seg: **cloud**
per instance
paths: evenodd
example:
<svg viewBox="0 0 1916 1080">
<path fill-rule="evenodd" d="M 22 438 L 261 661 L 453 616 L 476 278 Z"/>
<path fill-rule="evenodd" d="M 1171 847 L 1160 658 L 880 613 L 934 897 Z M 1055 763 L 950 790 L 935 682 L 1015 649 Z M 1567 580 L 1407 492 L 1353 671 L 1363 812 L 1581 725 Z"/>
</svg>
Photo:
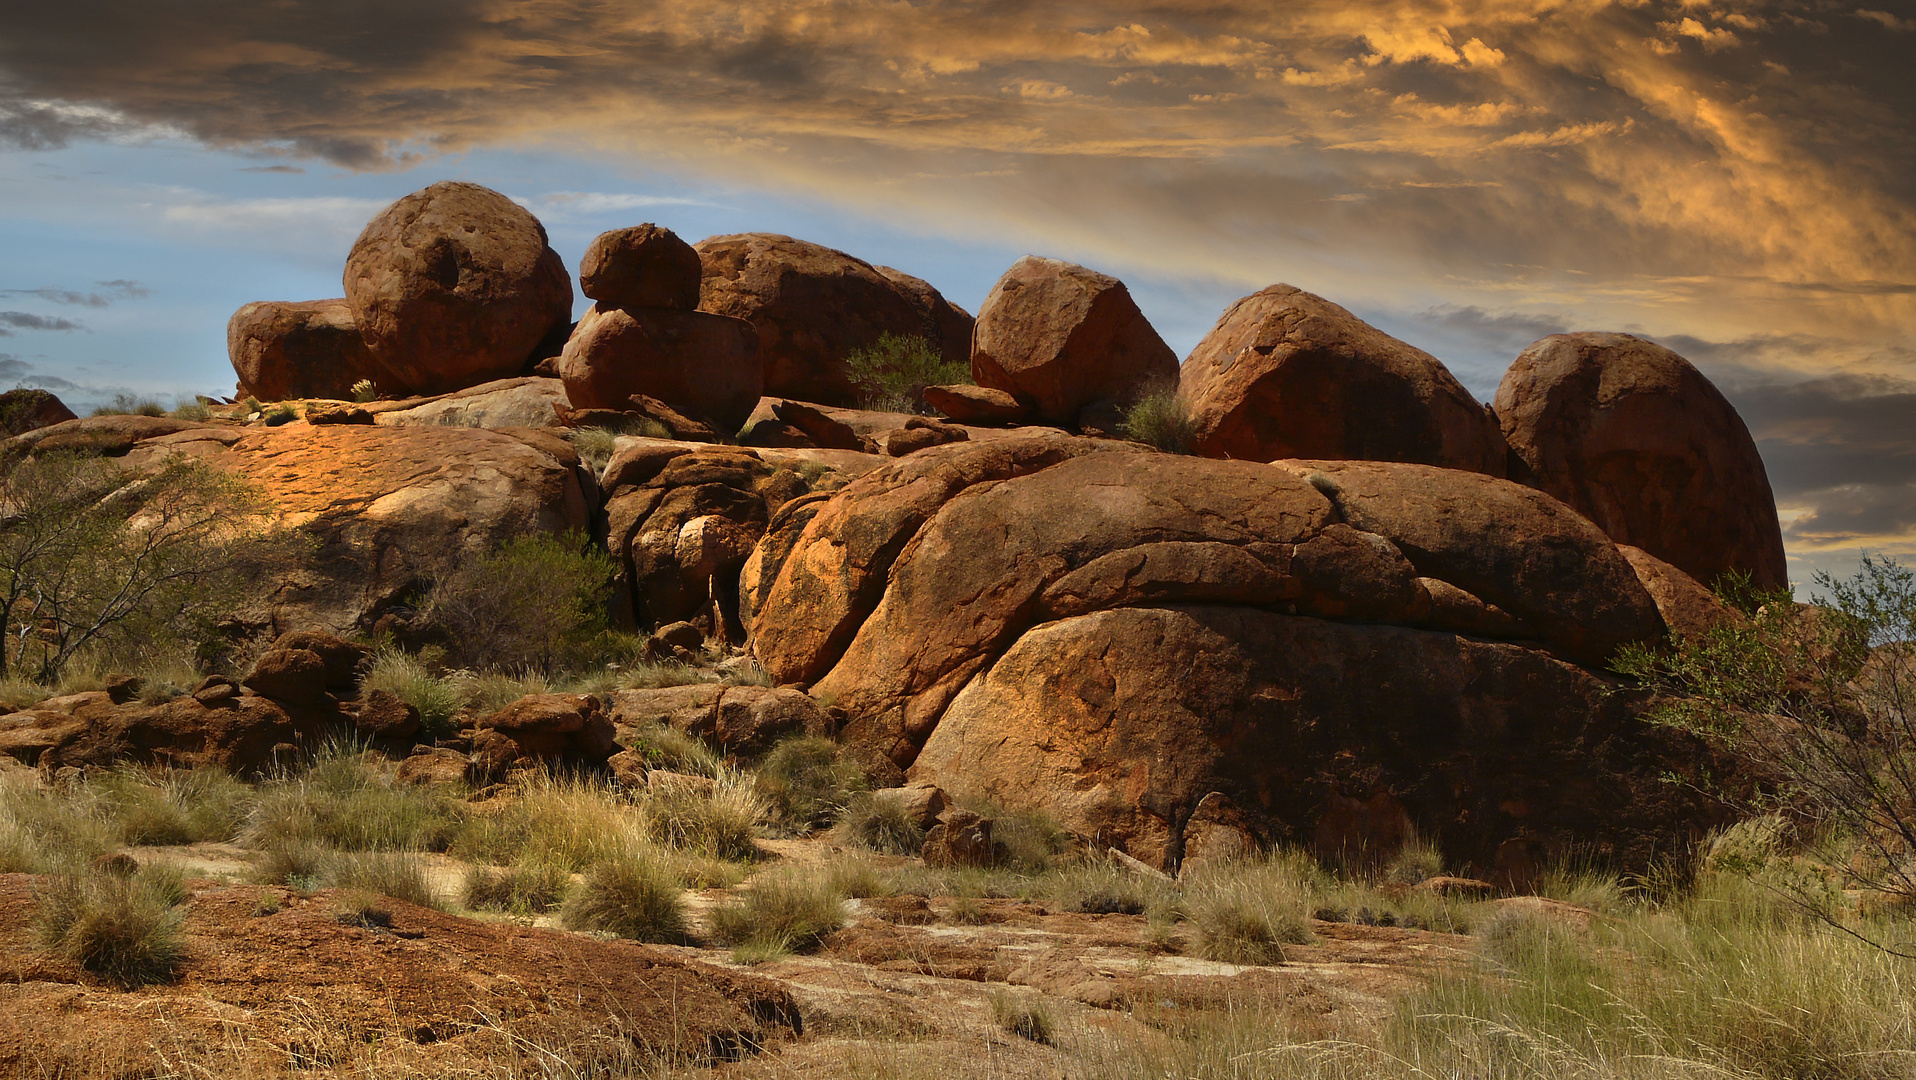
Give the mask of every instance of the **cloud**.
<svg viewBox="0 0 1916 1080">
<path fill-rule="evenodd" d="M 238 170 L 239 172 L 252 173 L 300 175 L 307 171 L 302 167 L 280 164 L 278 165 L 245 167 Z"/>
<path fill-rule="evenodd" d="M 57 304 L 104 308 L 117 300 L 140 298 L 150 295 L 150 290 L 137 281 L 117 280 L 108 282 L 96 282 L 95 285 L 108 290 L 105 294 L 47 287 L 34 289 L 0 289 L 0 295 L 32 296 Z M 78 327 L 51 327 L 57 329 L 69 329 Z"/>
<path fill-rule="evenodd" d="M 0 311 L 0 335 L 9 335 L 16 330 L 57 331 L 70 332 L 86 329 L 83 324 L 62 318 L 43 316 L 21 311 Z"/>
</svg>

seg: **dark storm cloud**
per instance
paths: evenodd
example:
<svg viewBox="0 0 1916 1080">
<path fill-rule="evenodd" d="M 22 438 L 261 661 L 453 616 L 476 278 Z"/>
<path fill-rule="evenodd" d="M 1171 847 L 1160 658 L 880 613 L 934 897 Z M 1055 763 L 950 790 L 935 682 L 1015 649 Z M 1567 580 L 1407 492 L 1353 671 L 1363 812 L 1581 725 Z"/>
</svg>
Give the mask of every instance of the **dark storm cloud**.
<svg viewBox="0 0 1916 1080">
<path fill-rule="evenodd" d="M 1733 390 L 1730 396 L 1758 441 L 1779 506 L 1803 511 L 1786 526 L 1786 538 L 1796 545 L 1849 547 L 1916 531 L 1916 381 L 1881 375 L 1840 375 L 1791 384 L 1750 385 Z"/>
</svg>

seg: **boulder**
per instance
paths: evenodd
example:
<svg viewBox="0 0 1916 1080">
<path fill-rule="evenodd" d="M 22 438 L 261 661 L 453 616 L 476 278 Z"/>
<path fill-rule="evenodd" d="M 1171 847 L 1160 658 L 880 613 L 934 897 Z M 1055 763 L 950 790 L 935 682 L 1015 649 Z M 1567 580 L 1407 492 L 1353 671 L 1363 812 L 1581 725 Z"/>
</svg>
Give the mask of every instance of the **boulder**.
<svg viewBox="0 0 1916 1080">
<path fill-rule="evenodd" d="M 881 788 L 869 793 L 874 802 L 895 808 L 901 815 L 921 829 L 930 830 L 947 810 L 948 801 L 944 792 L 934 784 L 915 783 L 899 787 Z"/>
<path fill-rule="evenodd" d="M 467 781 L 473 765 L 467 755 L 451 748 L 416 746 L 411 754 L 400 763 L 396 776 L 398 783 L 410 785 L 463 785 Z"/>
<path fill-rule="evenodd" d="M 1260 461 L 1294 457 L 1412 462 L 1503 476 L 1506 454 L 1495 418 L 1433 356 L 1375 329 L 1336 304 L 1282 283 L 1233 302 L 1191 354 L 1180 373 L 1180 390 L 1195 423 L 1194 451 L 1202 455 Z"/>
<path fill-rule="evenodd" d="M 979 309 L 970 358 L 973 380 L 980 386 L 1007 392 L 1045 422 L 1072 426 L 1085 406 L 1101 399 L 1133 400 L 1150 388 L 1175 384 L 1179 361 L 1138 309 L 1124 285 L 1117 279 L 1059 260 L 1026 255 L 999 279 Z"/>
<path fill-rule="evenodd" d="M 546 428 L 560 426 L 555 407 L 569 403 L 563 383 L 557 378 L 521 377 L 487 382 L 400 408 L 382 407 L 373 412 L 372 422 L 390 426 L 438 426 L 484 428 Z M 309 412 L 308 423 L 318 423 Z"/>
<path fill-rule="evenodd" d="M 308 649 L 276 647 L 258 657 L 252 672 L 242 681 L 245 687 L 277 701 L 305 704 L 316 704 L 327 700 L 328 672 L 326 663 L 317 652 Z"/>
<path fill-rule="evenodd" d="M 623 691 L 614 697 L 610 716 L 621 733 L 660 723 L 713 744 L 733 756 L 749 758 L 763 753 L 784 737 L 795 734 L 830 736 L 833 726 L 827 711 L 808 695 L 790 688 L 697 684 L 681 687 Z"/>
<path fill-rule="evenodd" d="M 1184 824 L 1177 875 L 1180 880 L 1188 882 L 1220 868 L 1255 857 L 1261 849 L 1252 820 L 1223 792 L 1211 791 L 1199 800 Z"/>
<path fill-rule="evenodd" d="M 1755 442 L 1731 404 L 1692 364 L 1671 350 L 1627 333 L 1579 333 L 1546 336 L 1523 351 L 1501 381 L 1494 405 L 1512 456 L 1524 464 L 1537 486 L 1586 515 L 1617 542 L 1638 547 L 1708 585 L 1729 571 L 1747 573 L 1759 588 L 1785 588 L 1787 569 L 1773 494 Z"/>
<path fill-rule="evenodd" d="M 44 774 L 67 768 L 109 767 L 121 762 L 182 768 L 216 767 L 245 778 L 257 778 L 289 766 L 316 749 L 341 718 L 331 710 L 290 709 L 264 697 L 239 694 L 227 679 L 162 704 L 115 703 L 104 693 L 71 696 L 0 717 L 0 753 L 39 766 Z"/>
<path fill-rule="evenodd" d="M 525 429 L 491 430 L 440 427 L 322 426 L 292 424 L 270 428 L 186 430 L 143 441 L 128 457 L 129 464 L 145 467 L 173 454 L 189 454 L 255 482 L 285 526 L 298 527 L 314 544 L 287 570 L 268 610 L 244 613 L 244 622 L 292 629 L 369 630 L 380 615 L 459 559 L 490 553 L 508 539 L 532 531 L 559 532 L 588 526 L 597 492 L 564 439 Z"/>
<path fill-rule="evenodd" d="M 927 833 L 919 856 L 928 867 L 988 867 L 1000 863 L 1005 856 L 1004 845 L 993 838 L 994 822 L 971 811 L 953 807 L 940 814 L 937 823 Z"/>
<path fill-rule="evenodd" d="M 608 547 L 618 564 L 617 598 L 640 626 L 655 627 L 683 620 L 707 620 L 716 604 L 722 619 L 737 622 L 737 573 L 763 530 L 772 506 L 782 503 L 788 480 L 803 485 L 794 475 L 771 468 L 747 449 L 643 440 L 621 441 L 621 448 L 606 468 Z M 744 629 L 736 624 L 725 629 L 725 636 L 741 640 Z"/>
<path fill-rule="evenodd" d="M 123 456 L 145 441 L 186 432 L 213 433 L 209 425 L 168 417 L 155 417 L 136 414 L 111 414 L 74 419 L 27 431 L 8 440 L 11 447 L 38 453 L 69 453 L 93 456 Z M 225 437 L 236 438 L 235 434 L 228 432 Z"/>
<path fill-rule="evenodd" d="M 926 404 L 956 422 L 963 424 L 996 425 L 1017 423 L 1026 419 L 1030 413 L 1013 395 L 1002 390 L 966 384 L 926 387 L 923 397 Z"/>
<path fill-rule="evenodd" d="M 1681 638 L 1699 638 L 1717 626 L 1744 621 L 1743 616 L 1681 570 L 1634 546 L 1619 544 L 1618 548 L 1655 604 L 1669 634 Z"/>
<path fill-rule="evenodd" d="M 756 329 L 744 320 L 706 313 L 656 310 L 634 311 L 599 302 L 584 314 L 565 346 L 559 369 L 570 403 L 577 408 L 627 409 L 632 395 L 648 395 L 675 407 L 712 420 L 728 433 L 740 429 L 761 397 L 764 376 Z"/>
<path fill-rule="evenodd" d="M 613 752 L 616 739 L 615 724 L 592 696 L 557 693 L 525 696 L 477 722 L 472 757 L 476 769 L 488 777 L 502 776 L 506 771 L 538 763 L 567 762 L 592 765 L 602 764 Z"/>
<path fill-rule="evenodd" d="M 1040 625 L 1026 632 L 958 695 L 910 770 L 912 780 L 939 784 L 955 798 L 1050 813 L 1072 834 L 1097 837 L 1154 866 L 1169 868 L 1205 834 L 1190 829 L 1200 803 L 1219 792 L 1246 815 L 1244 829 L 1275 842 L 1308 843 L 1336 798 L 1360 802 L 1385 793 L 1425 835 L 1442 835 L 1447 859 L 1488 875 L 1504 842 L 1518 834 L 1559 850 L 1589 844 L 1623 867 L 1641 867 L 1724 819 L 1723 807 L 1669 776 L 1699 779 L 1727 766 L 1697 741 L 1636 719 L 1637 696 L 1546 653 L 1516 645 L 1395 626 L 1339 623 L 1239 606 L 1200 604 L 1109 610 Z"/>
<path fill-rule="evenodd" d="M 614 307 L 693 311 L 699 304 L 702 268 L 698 252 L 667 228 L 650 223 L 604 232 L 594 239 L 579 264 L 579 288 L 588 297 Z"/>
<path fill-rule="evenodd" d="M 938 343 L 945 360 L 960 364 L 968 357 L 969 318 L 923 281 L 893 271 L 889 274 L 846 253 L 782 235 L 749 233 L 710 237 L 695 245 L 703 265 L 699 310 L 744 319 L 757 328 L 766 394 L 822 404 L 851 406 L 857 397 L 844 368 L 846 354 L 874 343 L 883 334 L 926 337 Z"/>
<path fill-rule="evenodd" d="M 228 322 L 227 335 L 229 358 L 238 378 L 238 392 L 270 402 L 306 398 L 352 400 L 354 385 L 366 379 L 384 396 L 404 396 L 409 387 L 373 355 L 360 333 L 349 304 L 344 298 L 302 302 L 253 302 L 240 307 Z"/>
<path fill-rule="evenodd" d="M 350 692 L 358 686 L 361 669 L 372 657 L 372 649 L 322 631 L 304 630 L 282 634 L 272 642 L 272 650 L 308 650 L 319 656 L 323 662 L 325 678 L 323 689 L 340 692 Z"/>
<path fill-rule="evenodd" d="M 42 389 L 16 388 L 0 394 L 0 432 L 7 436 L 15 436 L 78 418 L 56 395 Z"/>
<path fill-rule="evenodd" d="M 410 740 L 420 732 L 422 725 L 420 713 L 416 707 L 385 690 L 374 689 L 365 696 L 354 716 L 354 732 L 362 738 L 382 743 L 410 745 Z"/>
<path fill-rule="evenodd" d="M 469 182 L 439 182 L 397 201 L 368 223 L 349 253 L 344 274 L 346 297 L 360 332 L 375 357 L 415 392 L 441 393 L 520 373 L 536 356 L 542 341 L 571 322 L 572 284 L 560 257 L 548 245 L 545 230 L 533 215 L 498 192 Z"/>
</svg>

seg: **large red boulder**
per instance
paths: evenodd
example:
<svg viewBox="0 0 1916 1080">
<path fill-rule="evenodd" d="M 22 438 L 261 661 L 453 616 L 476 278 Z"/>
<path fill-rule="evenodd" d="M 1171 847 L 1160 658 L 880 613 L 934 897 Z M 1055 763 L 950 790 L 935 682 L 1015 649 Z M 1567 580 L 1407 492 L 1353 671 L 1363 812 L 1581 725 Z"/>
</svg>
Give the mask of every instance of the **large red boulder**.
<svg viewBox="0 0 1916 1080">
<path fill-rule="evenodd" d="M 1787 569 L 1773 493 L 1754 440 L 1731 404 L 1692 364 L 1671 350 L 1630 334 L 1589 332 L 1548 336 L 1526 348 L 1504 375 L 1494 405 L 1511 452 L 1528 468 L 1537 486 L 1589 517 L 1617 542 L 1637 546 L 1708 585 L 1728 572 L 1744 572 L 1761 588 L 1786 586 Z"/>
<path fill-rule="evenodd" d="M 502 194 L 473 183 L 440 182 L 400 199 L 368 223 L 349 253 L 343 281 L 353 317 L 373 355 L 417 393 L 441 393 L 521 373 L 541 341 L 570 322 L 572 281 L 537 218 Z"/>
<path fill-rule="evenodd" d="M 230 319 L 227 331 L 229 358 L 238 377 L 239 391 L 268 402 L 303 398 L 352 399 L 354 385 L 365 379 L 373 383 L 378 393 L 388 397 L 403 396 L 410 389 L 372 354 L 361 335 L 345 298 L 302 302 L 255 302 L 242 306 Z"/>
<path fill-rule="evenodd" d="M 853 405 L 858 396 L 843 367 L 846 354 L 873 344 L 883 334 L 928 338 L 938 345 L 946 361 L 965 362 L 971 319 L 922 280 L 878 267 L 840 251 L 778 234 L 749 233 L 710 237 L 694 245 L 704 265 L 699 310 L 744 319 L 757 328 L 764 371 L 764 394 L 830 405 Z"/>
<path fill-rule="evenodd" d="M 1281 283 L 1232 303 L 1192 353 L 1181 370 L 1181 390 L 1197 428 L 1193 448 L 1202 455 L 1260 461 L 1289 457 L 1413 462 L 1502 476 L 1506 454 L 1495 419 L 1435 357 L 1377 330 L 1333 302 Z"/>
<path fill-rule="evenodd" d="M 17 388 L 0 394 L 0 431 L 6 436 L 14 436 L 76 419 L 76 415 L 55 395 L 43 389 Z"/>
<path fill-rule="evenodd" d="M 664 227 L 649 223 L 602 233 L 589 246 L 579 265 L 579 286 L 584 295 L 612 306 L 690 311 L 698 306 L 702 273 L 700 258 L 692 246 Z"/>
<path fill-rule="evenodd" d="M 584 314 L 565 346 L 558 368 L 569 400 L 574 408 L 630 409 L 632 395 L 645 395 L 717 423 L 725 432 L 736 432 L 746 421 L 761 396 L 763 375 L 756 329 L 744 320 L 704 312 L 622 308 L 599 302 Z"/>
<path fill-rule="evenodd" d="M 1026 255 L 1001 276 L 979 310 L 970 360 L 975 383 L 1009 393 L 1047 422 L 1074 427 L 1084 406 L 1104 400 L 1131 401 L 1152 388 L 1173 386 L 1178 378 L 1178 359 L 1137 308 L 1122 281 L 1061 260 Z"/>
</svg>

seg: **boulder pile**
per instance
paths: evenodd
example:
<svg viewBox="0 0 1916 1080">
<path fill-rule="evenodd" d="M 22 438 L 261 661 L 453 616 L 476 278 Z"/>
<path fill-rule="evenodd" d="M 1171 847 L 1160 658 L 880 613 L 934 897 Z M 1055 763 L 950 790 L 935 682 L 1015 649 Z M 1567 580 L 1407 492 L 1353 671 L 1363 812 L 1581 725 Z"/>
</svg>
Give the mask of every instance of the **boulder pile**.
<svg viewBox="0 0 1916 1080">
<path fill-rule="evenodd" d="M 155 705 L 81 694 L 0 721 L 0 753 L 83 766 L 121 753 L 255 770 L 343 715 L 361 737 L 401 754 L 422 731 L 419 713 L 387 695 L 351 696 L 360 654 L 296 630 L 405 632 L 408 602 L 435 574 L 524 533 L 576 530 L 604 547 L 615 569 L 611 622 L 647 631 L 646 660 L 697 663 L 708 641 L 747 651 L 778 685 L 527 697 L 408 757 L 407 779 L 485 781 L 553 762 L 650 784 L 648 764 L 626 751 L 640 726 L 664 723 L 747 757 L 796 732 L 838 738 L 877 786 L 951 795 L 920 816 L 951 863 L 991 858 L 991 825 L 958 803 L 1045 811 L 1086 842 L 1168 872 L 1282 841 L 1373 858 L 1414 834 L 1436 838 L 1461 869 L 1502 883 L 1534 871 L 1539 853 L 1578 844 L 1636 866 L 1715 821 L 1719 809 L 1668 778 L 1722 774 L 1702 744 L 1641 721 L 1642 700 L 1606 670 L 1619 650 L 1739 618 L 1704 587 L 1732 571 L 1771 587 L 1786 578 L 1777 516 L 1755 443 L 1721 393 L 1676 353 L 1627 334 L 1552 335 L 1517 357 L 1490 408 L 1475 400 L 1437 359 L 1301 289 L 1277 284 L 1234 302 L 1181 366 L 1117 279 L 1054 258 L 1021 258 L 970 317 L 921 280 L 794 238 L 749 232 L 690 244 L 653 223 L 601 234 L 578 268 L 591 307 L 567 338 L 571 283 L 538 222 L 502 194 L 444 183 L 400 200 L 371 223 L 349 257 L 346 300 L 243 307 L 230 330 L 242 391 L 262 397 L 347 397 L 356 382 L 431 398 L 311 405 L 301 423 L 131 416 L 73 419 L 37 397 L 8 407 L 11 452 L 117 454 L 138 467 L 186 454 L 252 479 L 313 548 L 248 625 L 280 636 L 246 674 Z M 944 363 L 967 363 L 977 385 L 931 386 L 922 398 L 945 419 L 858 408 L 845 357 L 886 334 L 925 337 Z M 1188 455 L 1130 439 L 1129 409 L 1145 400 L 1181 402 L 1191 420 Z M 589 461 L 555 427 L 602 428 Z"/>
</svg>

